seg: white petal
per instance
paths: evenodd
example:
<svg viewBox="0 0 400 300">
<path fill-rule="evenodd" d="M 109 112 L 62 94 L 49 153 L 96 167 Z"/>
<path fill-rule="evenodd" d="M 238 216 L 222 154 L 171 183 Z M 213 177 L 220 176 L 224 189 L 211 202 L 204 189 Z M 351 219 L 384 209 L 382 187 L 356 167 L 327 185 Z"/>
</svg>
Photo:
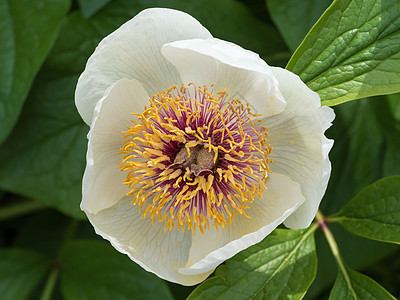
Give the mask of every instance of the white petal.
<svg viewBox="0 0 400 300">
<path fill-rule="evenodd" d="M 286 175 L 301 185 L 302 192 L 306 200 L 303 205 L 284 222 L 285 226 L 295 229 L 308 227 L 316 214 L 321 200 L 325 192 L 330 175 L 331 167 L 328 154 L 334 142 L 325 138 L 324 131 L 331 126 L 334 116 L 333 109 L 326 107 L 320 107 L 320 99 L 317 93 L 313 92 L 302 82 L 298 76 L 286 70 L 279 68 L 271 68 L 279 82 L 280 88 L 287 102 L 285 110 L 279 114 L 265 119 L 264 123 L 269 129 L 269 141 L 273 148 L 271 155 L 274 161 L 269 165 L 273 172 Z"/>
<path fill-rule="evenodd" d="M 88 136 L 89 141 L 88 145 L 87 160 L 87 164 L 83 179 L 83 196 L 81 207 L 84 210 L 91 213 L 96 213 L 100 210 L 109 207 L 125 196 L 128 191 L 127 185 L 123 185 L 126 175 L 117 168 L 120 164 L 125 155 L 118 153 L 124 142 L 122 131 L 126 131 L 127 126 L 132 125 L 131 120 L 135 118 L 131 113 L 144 111 L 144 107 L 148 102 L 149 97 L 143 87 L 135 80 L 121 79 L 112 86 L 107 95 L 100 100 L 96 106 L 90 132 Z"/>
<path fill-rule="evenodd" d="M 196 20 L 188 14 L 170 9 L 155 8 L 144 10 L 111 34 L 103 39 L 87 62 L 86 68 L 79 78 L 75 96 L 76 106 L 83 119 L 87 124 L 91 123 L 93 110 L 96 104 L 103 96 L 105 91 L 114 83 L 122 78 L 137 79 L 151 96 L 175 84 L 180 84 L 180 77 L 175 69 L 160 53 L 161 46 L 166 43 L 178 40 L 192 38 L 208 38 L 212 35 Z"/>
<path fill-rule="evenodd" d="M 278 88 L 278 84 L 269 66 L 255 53 L 244 49 L 232 43 L 213 38 L 208 39 L 201 39 L 183 40 L 174 42 L 167 44 L 162 47 L 162 53 L 178 70 L 184 83 L 188 83 L 193 82 L 197 85 L 209 85 L 216 84 L 215 91 L 226 90 L 230 98 L 235 98 L 249 102 L 253 112 L 265 115 L 271 115 L 276 114 L 283 110 L 286 103 Z"/>
<path fill-rule="evenodd" d="M 125 197 L 113 206 L 96 214 L 87 214 L 97 233 L 110 241 L 113 246 L 119 251 L 127 255 L 134 261 L 146 270 L 154 273 L 160 277 L 167 280 L 185 285 L 194 285 L 204 280 L 211 272 L 207 272 L 199 275 L 182 275 L 177 270 L 185 265 L 189 255 L 189 251 L 191 244 L 192 232 L 188 231 L 184 233 L 175 229 L 164 231 L 165 223 L 161 223 L 157 221 L 152 226 L 152 220 L 147 217 L 142 219 L 138 207 L 131 205 L 131 201 L 130 197 Z"/>
<path fill-rule="evenodd" d="M 225 229 L 219 229 L 218 233 L 215 228 L 206 230 L 204 234 L 199 234 L 193 237 L 192 245 L 189 258 L 185 268 L 179 269 L 182 274 L 192 275 L 199 274 L 212 270 L 224 261 L 244 249 L 261 241 L 279 225 L 303 203 L 304 198 L 301 192 L 299 184 L 291 180 L 286 176 L 272 173 L 267 183 L 268 190 L 263 193 L 263 198 L 257 199 L 252 203 L 246 211 L 250 218 L 239 215 L 232 217 L 232 224 Z"/>
</svg>

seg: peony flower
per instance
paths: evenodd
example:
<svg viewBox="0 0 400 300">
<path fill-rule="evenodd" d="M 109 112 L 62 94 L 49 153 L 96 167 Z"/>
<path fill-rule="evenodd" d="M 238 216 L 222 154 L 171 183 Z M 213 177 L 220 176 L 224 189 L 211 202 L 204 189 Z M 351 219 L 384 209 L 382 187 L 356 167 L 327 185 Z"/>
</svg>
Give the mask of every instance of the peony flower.
<svg viewBox="0 0 400 300">
<path fill-rule="evenodd" d="M 81 207 L 99 235 L 108 240 L 119 251 L 126 254 L 145 269 L 164 279 L 185 285 L 194 285 L 204 280 L 220 264 L 240 251 L 262 240 L 281 223 L 295 229 L 308 227 L 313 219 L 326 188 L 331 169 L 328 157 L 333 141 L 326 139 L 324 133 L 334 118 L 333 109 L 321 107 L 319 95 L 308 88 L 295 74 L 283 69 L 269 66 L 256 54 L 232 43 L 214 38 L 197 20 L 183 12 L 167 9 L 156 8 L 143 11 L 100 42 L 79 79 L 76 90 L 76 105 L 81 116 L 90 127 L 86 168 L 83 180 L 83 196 Z"/>
</svg>

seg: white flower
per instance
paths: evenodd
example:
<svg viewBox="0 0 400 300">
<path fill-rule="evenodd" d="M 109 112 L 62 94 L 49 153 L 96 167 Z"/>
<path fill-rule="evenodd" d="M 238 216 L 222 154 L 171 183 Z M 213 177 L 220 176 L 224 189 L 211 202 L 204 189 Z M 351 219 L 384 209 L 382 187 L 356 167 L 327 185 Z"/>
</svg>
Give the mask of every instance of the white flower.
<svg viewBox="0 0 400 300">
<path fill-rule="evenodd" d="M 320 98 L 295 75 L 284 69 L 269 66 L 254 53 L 231 43 L 214 38 L 200 23 L 189 15 L 174 9 L 146 9 L 101 41 L 79 79 L 76 91 L 76 105 L 83 119 L 90 127 L 86 169 L 83 180 L 83 199 L 81 205 L 98 234 L 110 241 L 117 250 L 128 255 L 135 262 L 164 279 L 186 285 L 193 285 L 202 281 L 221 263 L 240 251 L 262 240 L 282 222 L 289 228 L 306 228 L 313 220 L 327 185 L 331 169 L 328 157 L 333 141 L 326 139 L 324 133 L 335 117 L 332 109 L 320 106 Z"/>
</svg>

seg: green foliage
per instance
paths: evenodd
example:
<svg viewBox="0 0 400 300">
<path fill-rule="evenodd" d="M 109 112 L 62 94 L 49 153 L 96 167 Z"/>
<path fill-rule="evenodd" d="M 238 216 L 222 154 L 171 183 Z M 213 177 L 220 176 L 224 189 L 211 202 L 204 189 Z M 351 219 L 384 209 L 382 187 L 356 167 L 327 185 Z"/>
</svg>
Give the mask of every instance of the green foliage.
<svg viewBox="0 0 400 300">
<path fill-rule="evenodd" d="M 330 5 L 333 0 L 311 0 L 307 1 L 289 0 L 266 0 L 269 11 L 274 22 L 277 26 L 290 50 L 294 52 L 308 32 L 325 10 Z"/>
<path fill-rule="evenodd" d="M 85 18 L 89 18 L 93 16 L 95 14 L 108 3 L 112 0 L 78 0 L 79 5 L 81 9 L 82 14 Z"/>
<path fill-rule="evenodd" d="M 77 80 L 76 76 L 55 79 L 42 78 L 37 81 L 30 95 L 19 122 L 10 138 L 0 147 L 0 187 L 36 199 L 56 208 L 67 214 L 77 217 L 83 217 L 83 213 L 78 209 L 81 196 L 81 182 L 85 165 L 86 135 L 89 129 L 83 122 L 77 112 L 73 100 L 74 87 Z"/>
<path fill-rule="evenodd" d="M 328 215 L 336 213 L 351 199 L 366 186 L 383 177 L 398 174 L 400 170 L 400 162 L 391 158 L 399 153 L 398 139 L 394 137 L 400 135 L 398 130 L 400 123 L 396 121 L 388 100 L 389 96 L 383 96 L 374 98 L 348 102 L 335 107 L 336 116 L 333 127 L 328 131 L 328 136 L 336 141 L 329 156 L 332 163 L 332 172 L 327 191 L 321 204 L 321 211 Z M 398 249 L 396 245 L 386 244 L 352 235 L 337 224 L 331 224 L 330 226 L 342 250 L 343 256 L 353 269 L 363 270 L 369 266 L 380 261 Z M 318 260 L 318 272 L 316 278 L 307 295 L 317 295 L 334 281 L 336 274 L 329 248 L 325 242 L 325 237 L 321 234 L 316 234 L 316 241 Z M 398 95 L 390 95 L 393 100 L 397 99 Z"/>
<path fill-rule="evenodd" d="M 400 243 L 400 176 L 392 176 L 394 177 L 385 178 L 365 188 L 335 215 L 333 216 L 344 228 L 353 233 L 366 237 L 382 241 Z"/>
<path fill-rule="evenodd" d="M 372 266 L 377 266 L 380 271 L 383 266 L 382 262 L 384 258 L 391 257 L 396 257 L 399 249 L 397 245 L 393 244 L 379 242 L 374 240 L 366 239 L 348 232 L 338 224 L 331 222 L 329 226 L 340 248 L 343 259 L 352 269 L 364 271 Z M 323 299 L 320 294 L 330 289 L 337 276 L 337 270 L 334 258 L 331 250 L 329 246 L 326 242 L 326 238 L 322 231 L 317 231 L 315 237 L 318 261 L 317 275 L 306 295 L 304 299 L 314 299 L 316 300 Z M 393 278 L 391 275 L 387 274 L 388 277 Z"/>
<path fill-rule="evenodd" d="M 345 103 L 335 108 L 336 117 L 334 123 L 334 127 L 328 131 L 328 135 L 335 140 L 335 144 L 330 154 L 332 165 L 332 173 L 328 189 L 321 207 L 325 214 L 332 214 L 338 211 L 352 198 L 366 186 L 384 177 L 400 173 L 400 160 L 391 159 L 398 153 L 400 140 L 396 137 L 400 135 L 400 122 L 396 120 L 388 102 L 387 96 L 373 98 Z"/>
<path fill-rule="evenodd" d="M 396 0 L 340 0 L 334 2 L 327 10 L 308 34 L 288 63 L 287 68 L 300 76 L 303 81 L 313 90 L 318 92 L 324 105 L 336 105 L 343 102 L 370 96 L 400 92 L 400 77 L 398 71 L 400 67 L 400 2 Z"/>
<path fill-rule="evenodd" d="M 297 230 L 299 231 L 277 229 L 260 243 L 249 248 L 243 251 L 227 261 L 225 265 L 218 268 L 214 277 L 207 280 L 203 283 L 190 295 L 189 300 L 202 299 L 301 299 L 304 295 L 315 276 L 317 264 L 314 240 L 314 234 L 315 226 L 307 230 Z"/>
<path fill-rule="evenodd" d="M 277 30 L 253 17 L 244 5 L 232 0 L 215 1 L 211 0 L 189 1 L 174 0 L 170 1 L 156 0 L 139 0 L 135 1 L 125 0 L 115 0 L 103 9 L 89 20 L 84 19 L 79 12 L 74 12 L 69 15 L 61 29 L 60 35 L 46 64 L 50 68 L 64 72 L 67 70 L 73 73 L 78 73 L 82 72 L 88 58 L 93 52 L 100 40 L 145 8 L 154 7 L 164 7 L 178 9 L 187 12 L 199 20 L 203 25 L 209 29 L 214 36 L 234 42 L 244 47 L 252 50 L 267 58 L 271 57 L 276 62 L 281 63 L 280 58 L 274 54 L 284 48 L 284 43 Z M 275 41 L 272 45 L 263 37 L 267 36 Z"/>
<path fill-rule="evenodd" d="M 349 268 L 345 267 L 339 271 L 338 276 L 336 280 L 329 298 L 331 300 L 349 300 L 353 299 L 355 300 L 364 299 L 395 300 L 395 298 L 391 295 L 380 285 L 370 278 L 364 275 Z"/>
<path fill-rule="evenodd" d="M 27 297 L 41 280 L 44 276 L 50 265 L 50 262 L 44 257 L 38 253 L 29 250 L 14 248 L 10 248 L 8 249 L 0 249 L 0 294 L 2 300 L 10 300 L 23 299 Z"/>
<path fill-rule="evenodd" d="M 69 0 L 0 0 L 0 59 L 1 63 L 0 74 L 0 143 L 4 141 L 9 134 L 16 122 L 24 102 L 35 76 L 47 55 L 56 37 L 61 23 L 69 7 Z"/>
<path fill-rule="evenodd" d="M 160 279 L 154 275 L 145 271 L 138 265 L 131 262 L 129 258 L 117 252 L 111 246 L 107 245 L 103 242 L 79 240 L 81 241 L 71 241 L 64 247 L 60 259 L 62 267 L 61 284 L 62 292 L 66 300 L 105 299 L 121 300 L 130 299 L 142 299 L 146 300 L 155 299 L 173 299 L 165 283 Z"/>
<path fill-rule="evenodd" d="M 14 239 L 14 245 L 17 247 L 29 249 L 43 254 L 50 258 L 54 258 L 58 253 L 68 227 L 69 218 L 59 213 L 55 210 L 45 210 L 26 218 L 22 223 L 19 230 Z M 82 230 L 82 226 L 79 227 L 80 231 Z M 42 221 L 46 219 L 46 223 Z"/>
</svg>

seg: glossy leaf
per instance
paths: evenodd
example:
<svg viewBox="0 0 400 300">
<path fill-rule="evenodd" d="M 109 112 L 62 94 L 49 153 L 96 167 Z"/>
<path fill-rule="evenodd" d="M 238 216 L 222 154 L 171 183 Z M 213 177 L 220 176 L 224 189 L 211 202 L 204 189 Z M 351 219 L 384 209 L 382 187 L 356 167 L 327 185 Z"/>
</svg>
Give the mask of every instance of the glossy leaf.
<svg viewBox="0 0 400 300">
<path fill-rule="evenodd" d="M 289 230 L 277 229 L 260 243 L 249 248 L 241 252 L 229 260 L 222 266 L 217 269 L 215 276 L 205 281 L 189 296 L 188 300 L 202 299 L 301 299 L 304 295 L 315 276 L 317 264 L 315 249 L 313 230 L 309 228 L 308 230 Z"/>
<path fill-rule="evenodd" d="M 39 283 L 46 273 L 50 265 L 50 261 L 49 261 L 41 255 L 35 252 L 28 250 L 16 248 L 10 248 L 8 249 L 0 249 L 0 294 L 2 300 L 8 300 L 25 299 Z"/>
<path fill-rule="evenodd" d="M 314 24 L 323 13 L 327 7 L 331 4 L 332 0 L 301 0 L 303 1 L 295 0 L 265 0 L 271 16 L 274 22 L 278 28 L 289 48 L 293 51 L 298 47 L 308 32 Z"/>
<path fill-rule="evenodd" d="M 338 276 L 336 280 L 330 295 L 329 300 L 359 300 L 368 299 L 391 300 L 395 300 L 395 298 L 381 286 L 376 282 L 367 276 L 364 275 L 349 268 L 345 267 L 344 269 L 339 271 Z"/>
<path fill-rule="evenodd" d="M 36 199 L 56 208 L 67 214 L 77 217 L 84 217 L 79 208 L 79 204 L 81 200 L 81 182 L 86 162 L 85 157 L 88 127 L 84 124 L 77 112 L 74 104 L 73 97 L 77 76 L 56 79 L 50 79 L 44 78 L 36 84 L 22 113 L 20 121 L 10 137 L 0 148 L 0 186 L 6 190 Z"/>
<path fill-rule="evenodd" d="M 152 300 L 157 299 L 173 299 L 165 283 L 155 275 L 148 272 L 132 261 L 125 255 L 118 252 L 105 242 L 89 241 L 70 241 L 63 250 L 61 257 L 62 270 L 61 283 L 61 290 L 66 300 L 107 299 L 119 300 L 134 299 Z"/>
<path fill-rule="evenodd" d="M 9 134 L 16 122 L 21 110 L 34 78 L 55 40 L 64 15 L 69 10 L 70 0 L 0 0 L 0 59 L 1 63 L 0 72 L 0 143 L 4 141 Z"/>
<path fill-rule="evenodd" d="M 400 2 L 396 0 L 336 0 L 328 9 L 308 34 L 303 42 L 296 51 L 289 62 L 287 68 L 300 76 L 312 90 L 318 92 L 324 105 L 333 105 L 352 100 L 370 96 L 400 92 L 400 78 L 398 70 L 400 69 Z"/>
<path fill-rule="evenodd" d="M 358 194 L 344 207 L 333 218 L 339 222 L 344 228 L 353 233 L 366 237 L 382 241 L 391 242 L 400 244 L 400 176 L 394 176 L 380 180 L 364 189 Z"/>
</svg>

